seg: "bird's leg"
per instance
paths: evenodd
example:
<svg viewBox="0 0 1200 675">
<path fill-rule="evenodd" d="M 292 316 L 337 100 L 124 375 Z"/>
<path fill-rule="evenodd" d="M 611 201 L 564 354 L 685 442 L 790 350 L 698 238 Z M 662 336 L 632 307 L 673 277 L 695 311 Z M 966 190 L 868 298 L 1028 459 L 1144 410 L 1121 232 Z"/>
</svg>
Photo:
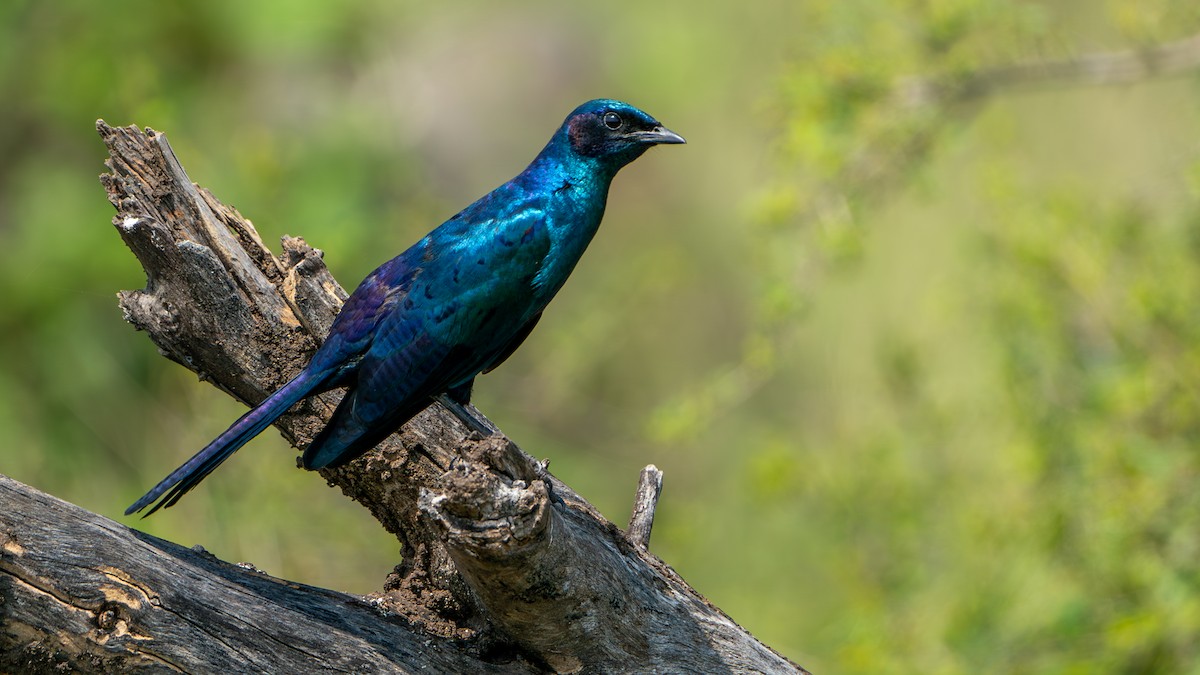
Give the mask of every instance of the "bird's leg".
<svg viewBox="0 0 1200 675">
<path fill-rule="evenodd" d="M 475 413 L 473 406 L 456 401 L 450 396 L 444 393 L 434 397 L 440 404 L 465 424 L 469 430 L 475 431 L 486 437 L 501 434 L 500 430 L 491 424 L 489 420 Z"/>
</svg>

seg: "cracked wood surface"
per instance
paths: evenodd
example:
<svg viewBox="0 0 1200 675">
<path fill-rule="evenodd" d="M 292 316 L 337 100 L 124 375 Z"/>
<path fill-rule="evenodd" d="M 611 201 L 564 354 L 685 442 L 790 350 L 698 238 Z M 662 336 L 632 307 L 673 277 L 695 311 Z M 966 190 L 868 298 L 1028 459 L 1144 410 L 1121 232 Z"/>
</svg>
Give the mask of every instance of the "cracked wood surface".
<svg viewBox="0 0 1200 675">
<path fill-rule="evenodd" d="M 527 665 L 486 663 L 465 652 L 456 641 L 419 634 L 405 620 L 358 597 L 281 580 L 145 534 L 0 476 L 0 617 L 0 672 L 260 672 L 283 673 L 320 672 L 531 672 Z"/>
</svg>

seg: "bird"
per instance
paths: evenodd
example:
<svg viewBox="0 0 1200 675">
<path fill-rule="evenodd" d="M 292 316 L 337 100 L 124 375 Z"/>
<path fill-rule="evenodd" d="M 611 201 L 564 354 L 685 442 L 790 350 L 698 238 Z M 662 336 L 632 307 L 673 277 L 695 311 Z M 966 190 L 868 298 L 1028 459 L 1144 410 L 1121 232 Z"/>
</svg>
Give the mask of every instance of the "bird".
<svg viewBox="0 0 1200 675">
<path fill-rule="evenodd" d="M 325 426 L 303 452 L 302 467 L 311 470 L 341 466 L 361 456 L 437 399 L 475 430 L 491 431 L 466 410 L 477 375 L 492 371 L 514 353 L 538 323 L 547 305 L 567 280 L 601 224 L 610 186 L 617 172 L 655 145 L 686 143 L 685 139 L 633 105 L 612 99 L 595 99 L 578 106 L 568 115 L 539 154 L 521 173 L 449 218 L 410 247 L 369 274 L 343 304 L 326 338 L 306 367 L 125 510 L 127 516 L 154 505 L 143 517 L 174 504 L 233 454 L 303 398 L 343 387 L 346 393 Z"/>
</svg>

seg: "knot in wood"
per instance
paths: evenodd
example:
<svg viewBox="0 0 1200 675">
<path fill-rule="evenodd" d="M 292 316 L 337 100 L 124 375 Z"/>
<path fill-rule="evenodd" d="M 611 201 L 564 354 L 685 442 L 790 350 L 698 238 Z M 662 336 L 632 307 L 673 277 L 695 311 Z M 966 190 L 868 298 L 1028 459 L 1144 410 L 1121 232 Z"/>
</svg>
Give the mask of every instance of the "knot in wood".
<svg viewBox="0 0 1200 675">
<path fill-rule="evenodd" d="M 102 604 L 96 613 L 96 625 L 99 630 L 107 633 L 114 632 L 126 622 L 129 610 L 118 602 L 109 601 Z"/>
</svg>

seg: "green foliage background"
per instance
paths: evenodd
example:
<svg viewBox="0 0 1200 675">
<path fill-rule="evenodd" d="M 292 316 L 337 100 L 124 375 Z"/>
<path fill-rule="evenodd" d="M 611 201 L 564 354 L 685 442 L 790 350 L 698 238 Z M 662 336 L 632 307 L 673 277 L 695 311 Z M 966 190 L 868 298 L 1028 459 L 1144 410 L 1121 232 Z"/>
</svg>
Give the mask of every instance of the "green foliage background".
<svg viewBox="0 0 1200 675">
<path fill-rule="evenodd" d="M 816 673 L 1200 672 L 1200 125 L 1197 74 L 1108 87 L 1063 83 L 957 103 L 902 104 L 893 94 L 907 77 L 947 83 L 991 67 L 1162 43 L 1200 32 L 1200 9 L 1194 2 L 943 0 L 606 3 L 202 2 L 9 0 L 0 14 L 0 472 L 111 517 L 240 414 L 237 405 L 166 360 L 120 319 L 113 293 L 145 283 L 139 267 L 108 223 L 113 214 L 96 179 L 105 153 L 91 126 L 96 117 L 164 129 L 193 178 L 253 219 L 266 240 L 304 235 L 348 287 L 445 217 L 522 168 L 574 104 L 599 95 L 626 98 L 689 138 L 689 146 L 653 151 L 617 178 L 605 227 L 527 346 L 477 388 L 477 403 L 512 436 L 619 523 L 626 519 L 638 469 L 651 461 L 667 472 L 653 549 L 738 622 Z M 398 553 L 368 515 L 293 465 L 285 443 L 268 432 L 175 508 L 134 526 L 288 578 L 363 593 L 378 588 Z"/>
</svg>

